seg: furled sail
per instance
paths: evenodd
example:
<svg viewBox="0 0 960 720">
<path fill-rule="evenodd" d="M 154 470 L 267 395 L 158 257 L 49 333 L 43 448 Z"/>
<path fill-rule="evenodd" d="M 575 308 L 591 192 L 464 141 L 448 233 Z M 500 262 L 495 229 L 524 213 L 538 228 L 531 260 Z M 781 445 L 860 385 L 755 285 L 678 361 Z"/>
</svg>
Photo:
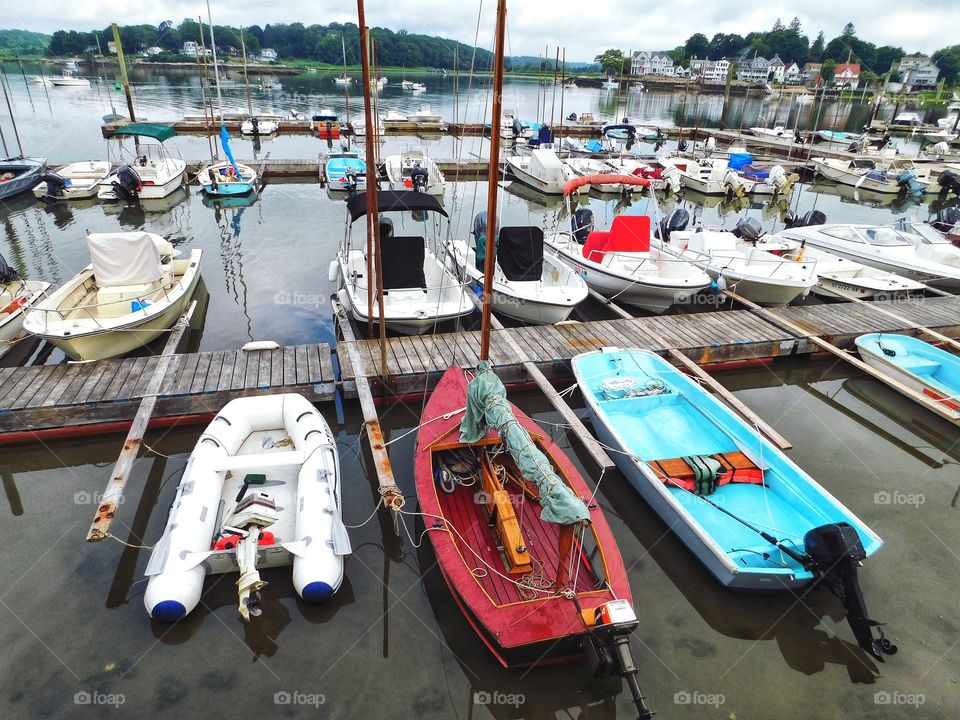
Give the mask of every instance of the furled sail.
<svg viewBox="0 0 960 720">
<path fill-rule="evenodd" d="M 483 361 L 479 364 L 477 375 L 468 385 L 466 410 L 460 426 L 460 441 L 467 444 L 478 443 L 483 437 L 488 427 L 497 431 L 525 479 L 535 482 L 539 490 L 539 503 L 542 507 L 541 518 L 545 521 L 561 525 L 570 525 L 589 519 L 589 512 L 583 500 L 575 495 L 556 473 L 551 463 L 516 419 L 506 398 L 506 390 L 500 380 L 491 369 L 489 362 Z"/>
<path fill-rule="evenodd" d="M 225 125 L 221 125 L 221 142 L 225 155 L 231 164 L 235 174 L 238 179 L 242 177 L 237 166 L 230 148 L 229 143 L 230 136 Z"/>
</svg>

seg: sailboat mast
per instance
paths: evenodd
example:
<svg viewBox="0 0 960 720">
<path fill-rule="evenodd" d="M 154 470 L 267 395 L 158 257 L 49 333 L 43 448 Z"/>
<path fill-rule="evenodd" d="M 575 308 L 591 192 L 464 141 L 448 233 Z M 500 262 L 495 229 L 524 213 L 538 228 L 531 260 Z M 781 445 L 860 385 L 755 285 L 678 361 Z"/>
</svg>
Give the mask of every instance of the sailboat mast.
<svg viewBox="0 0 960 720">
<path fill-rule="evenodd" d="M 241 26 L 240 32 L 241 50 L 243 57 L 243 66 L 245 89 L 248 110 L 248 114 L 252 117 L 252 102 L 248 74 L 247 56 L 245 48 L 244 34 L 244 30 Z"/>
<path fill-rule="evenodd" d="M 212 23 L 212 19 L 209 0 L 206 0 L 206 4 L 208 16 L 208 22 L 211 38 L 211 44 L 217 93 L 218 107 L 221 123 L 223 122 L 223 116 L 222 101 L 220 81 L 220 73 L 218 65 L 216 45 L 214 35 L 214 28 Z"/>
<path fill-rule="evenodd" d="M 383 299 L 381 254 L 380 249 L 379 217 L 377 191 L 377 175 L 374 145 L 374 125 L 370 87 L 370 67 L 368 51 L 368 29 L 365 22 L 364 0 L 357 0 L 360 41 L 360 51 L 364 100 L 366 173 L 367 213 L 368 306 L 368 330 L 372 330 L 372 316 L 371 312 L 373 289 L 370 279 L 375 274 L 377 285 L 377 301 L 381 358 L 381 374 L 387 373 Z M 372 260 L 374 267 L 370 267 Z"/>
<path fill-rule="evenodd" d="M 489 354 L 492 302 L 492 291 L 495 256 L 495 242 L 497 234 L 497 196 L 500 165 L 500 143 L 502 111 L 502 92 L 504 76 L 504 50 L 506 15 L 506 0 L 498 0 L 494 64 L 493 94 L 488 184 L 487 229 L 485 259 L 484 288 L 482 302 L 482 316 L 480 360 L 489 360 Z"/>
<path fill-rule="evenodd" d="M 345 100 L 345 110 L 346 120 L 349 126 L 350 120 L 349 91 L 349 82 L 346 82 L 347 76 L 347 65 L 345 49 L 345 40 L 343 36 L 341 38 L 342 47 L 343 71 Z M 361 54 L 363 51 L 363 46 L 361 40 Z M 366 98 L 367 94 L 365 93 L 364 97 Z"/>
</svg>

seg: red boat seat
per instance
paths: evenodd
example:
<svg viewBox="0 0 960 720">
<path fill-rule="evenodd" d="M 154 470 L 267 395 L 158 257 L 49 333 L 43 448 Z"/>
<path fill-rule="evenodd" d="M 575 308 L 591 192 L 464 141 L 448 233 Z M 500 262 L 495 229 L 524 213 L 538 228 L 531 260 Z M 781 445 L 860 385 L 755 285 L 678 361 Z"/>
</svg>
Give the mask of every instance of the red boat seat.
<svg viewBox="0 0 960 720">
<path fill-rule="evenodd" d="M 608 252 L 645 252 L 650 250 L 651 224 L 651 217 L 644 215 L 619 215 L 614 218 L 610 232 L 611 238 L 605 249 Z"/>
<path fill-rule="evenodd" d="M 589 233 L 583 247 L 582 253 L 584 258 L 596 262 L 602 261 L 604 249 L 609 241 L 610 235 L 610 231 L 604 231 L 594 230 Z M 596 253 L 596 257 L 592 256 Z"/>
</svg>

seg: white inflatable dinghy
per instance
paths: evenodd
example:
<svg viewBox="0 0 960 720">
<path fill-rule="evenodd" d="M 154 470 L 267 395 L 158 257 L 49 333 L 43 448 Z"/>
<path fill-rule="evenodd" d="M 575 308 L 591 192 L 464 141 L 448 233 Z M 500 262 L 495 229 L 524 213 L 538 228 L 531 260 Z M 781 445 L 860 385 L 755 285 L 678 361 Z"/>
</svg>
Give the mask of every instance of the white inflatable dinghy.
<svg viewBox="0 0 960 720">
<path fill-rule="evenodd" d="M 258 568 L 293 564 L 292 580 L 299 597 L 314 603 L 330 599 L 343 580 L 343 557 L 350 552 L 349 539 L 342 523 L 339 465 L 334 437 L 326 421 L 308 400 L 299 394 L 280 394 L 242 398 L 229 402 L 213 420 L 196 444 L 183 475 L 163 535 L 153 551 L 145 573 L 149 577 L 144 604 L 153 619 L 171 623 L 185 616 L 199 604 L 205 575 L 238 571 L 239 612 L 244 620 L 259 613 L 259 591 L 266 583 L 259 578 Z"/>
</svg>

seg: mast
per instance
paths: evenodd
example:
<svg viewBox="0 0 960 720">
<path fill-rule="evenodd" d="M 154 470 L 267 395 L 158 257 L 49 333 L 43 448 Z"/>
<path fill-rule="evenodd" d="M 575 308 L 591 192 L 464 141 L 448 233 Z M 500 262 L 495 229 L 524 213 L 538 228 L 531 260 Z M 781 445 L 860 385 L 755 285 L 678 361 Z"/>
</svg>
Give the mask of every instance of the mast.
<svg viewBox="0 0 960 720">
<path fill-rule="evenodd" d="M 364 0 L 357 0 L 360 41 L 360 51 L 364 99 L 366 172 L 367 216 L 368 304 L 367 308 L 368 322 L 368 331 L 372 329 L 372 315 L 371 311 L 373 287 L 369 280 L 375 273 L 377 285 L 377 301 L 382 375 L 387 373 L 381 260 L 376 168 L 374 144 L 373 119 L 370 85 L 370 65 L 368 51 L 368 29 L 365 22 Z"/>
<path fill-rule="evenodd" d="M 497 220 L 497 197 L 500 160 L 500 144 L 504 64 L 506 12 L 506 0 L 497 0 L 497 18 L 494 63 L 493 94 L 488 185 L 487 228 L 481 334 L 480 360 L 489 360 L 489 354 L 492 302 L 492 291 L 495 257 L 495 241 L 498 229 Z"/>
<path fill-rule="evenodd" d="M 209 0 L 206 0 L 206 4 L 208 16 L 208 22 L 211 38 L 211 45 L 217 93 L 218 107 L 218 111 L 220 116 L 221 124 L 223 123 L 223 115 L 220 79 L 215 39 Z"/>
<path fill-rule="evenodd" d="M 247 55 L 245 50 L 244 31 L 242 26 L 240 30 L 241 48 L 243 59 L 243 66 L 245 89 L 248 110 L 248 114 L 252 117 L 252 102 L 248 76 Z"/>
<path fill-rule="evenodd" d="M 204 113 L 204 126 L 208 143 L 208 148 L 210 153 L 211 161 L 216 159 L 214 148 L 215 144 L 212 140 L 211 118 L 207 115 L 207 103 L 205 85 L 205 72 L 201 66 L 200 57 L 200 53 L 196 53 L 195 56 L 200 87 L 202 104 Z M 202 18 L 198 15 L 198 24 L 200 28 L 201 39 L 202 37 Z"/>
<path fill-rule="evenodd" d="M 118 57 L 122 85 L 125 93 L 128 109 L 130 122 L 135 122 L 136 120 L 129 82 L 128 79 L 118 25 L 112 22 L 112 29 Z"/>
<path fill-rule="evenodd" d="M 346 120 L 349 126 L 350 122 L 349 89 L 349 82 L 344 82 L 345 104 L 345 108 Z M 345 81 L 347 77 L 347 65 L 345 49 L 345 40 L 342 34 L 341 40 L 342 46 L 343 68 L 344 69 L 343 76 Z M 363 45 L 361 39 L 361 53 L 363 53 Z M 364 97 L 368 97 L 366 91 Z M 361 31 L 361 37 L 364 35 Z"/>
</svg>

